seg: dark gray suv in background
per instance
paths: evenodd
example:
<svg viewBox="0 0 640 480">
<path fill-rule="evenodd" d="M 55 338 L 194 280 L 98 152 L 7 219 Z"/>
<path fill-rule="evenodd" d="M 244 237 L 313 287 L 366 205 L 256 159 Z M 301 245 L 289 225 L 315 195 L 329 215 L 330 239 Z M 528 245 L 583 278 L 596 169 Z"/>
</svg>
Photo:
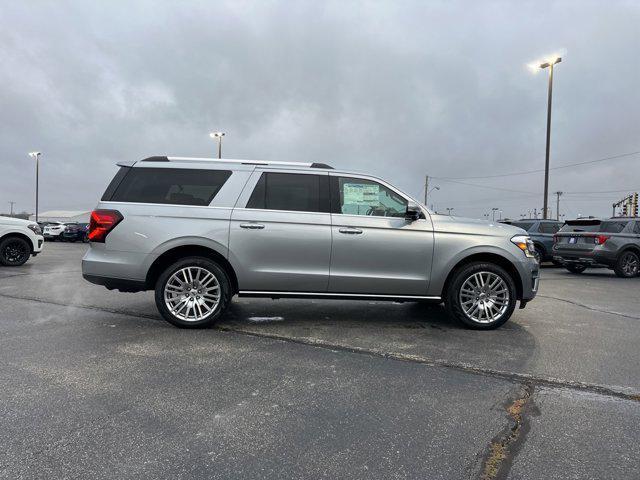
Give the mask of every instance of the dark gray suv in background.
<svg viewBox="0 0 640 480">
<path fill-rule="evenodd" d="M 91 245 L 82 262 L 83 275 L 88 281 L 123 291 L 155 290 L 156 305 L 165 319 L 180 327 L 200 327 L 212 324 L 222 315 L 233 295 L 278 298 L 291 297 L 444 302 L 449 314 L 471 328 L 494 329 L 508 320 L 519 301 L 521 308 L 537 294 L 539 269 L 533 244 L 522 228 L 434 214 L 386 181 L 369 175 L 335 170 L 327 165 L 243 160 L 220 160 L 168 157 L 153 157 L 122 165 L 92 215 L 88 237 Z"/>
<path fill-rule="evenodd" d="M 520 220 L 505 220 L 501 222 L 521 228 L 527 232 L 534 244 L 536 253 L 536 257 L 540 263 L 546 261 L 553 261 L 553 254 L 554 236 L 564 224 L 564 222 L 553 220 L 529 219 L 522 219 Z"/>
<path fill-rule="evenodd" d="M 556 234 L 553 250 L 554 259 L 562 264 L 572 273 L 582 273 L 587 267 L 604 266 L 614 270 L 617 276 L 626 278 L 638 276 L 640 272 L 640 220 L 636 218 L 623 218 L 616 217 L 609 219 L 585 218 L 567 221 L 565 226 Z"/>
</svg>

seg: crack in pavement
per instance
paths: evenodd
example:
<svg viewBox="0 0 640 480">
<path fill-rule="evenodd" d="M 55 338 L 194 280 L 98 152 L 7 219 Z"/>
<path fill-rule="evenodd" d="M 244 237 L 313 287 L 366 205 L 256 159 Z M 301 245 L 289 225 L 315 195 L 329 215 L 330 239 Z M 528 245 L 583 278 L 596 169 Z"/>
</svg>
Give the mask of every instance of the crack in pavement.
<svg viewBox="0 0 640 480">
<path fill-rule="evenodd" d="M 640 320 L 640 316 L 637 316 L 629 314 L 602 309 L 575 301 L 547 295 L 538 294 L 537 297 L 545 298 L 568 303 L 573 305 L 593 311 L 601 313 L 612 314 L 610 315 L 620 316 L 625 318 L 636 319 Z"/>
<path fill-rule="evenodd" d="M 522 447 L 530 428 L 528 414 L 540 414 L 533 402 L 532 398 L 534 391 L 534 386 L 529 383 L 521 385 L 519 393 L 515 399 L 505 405 L 505 409 L 509 419 L 509 423 L 491 442 L 484 457 L 480 474 L 480 480 L 495 480 L 507 478 L 515 457 Z"/>
<path fill-rule="evenodd" d="M 280 341 L 330 350 L 359 354 L 399 361 L 419 363 L 427 366 L 445 368 L 466 373 L 501 379 L 516 383 L 588 392 L 601 395 L 634 401 L 640 401 L 640 392 L 620 390 L 599 384 L 573 381 L 538 375 L 499 370 L 486 367 L 481 367 L 461 362 L 453 362 L 432 359 L 424 356 L 400 353 L 328 342 L 324 340 L 313 338 L 295 338 L 280 334 L 265 332 L 258 332 L 222 325 L 212 327 L 219 331 Z M 0 293 L 0 297 L 36 302 L 72 308 L 93 310 L 133 317 L 160 320 L 160 316 L 101 307 L 84 305 L 74 305 L 42 299 L 3 294 Z"/>
</svg>

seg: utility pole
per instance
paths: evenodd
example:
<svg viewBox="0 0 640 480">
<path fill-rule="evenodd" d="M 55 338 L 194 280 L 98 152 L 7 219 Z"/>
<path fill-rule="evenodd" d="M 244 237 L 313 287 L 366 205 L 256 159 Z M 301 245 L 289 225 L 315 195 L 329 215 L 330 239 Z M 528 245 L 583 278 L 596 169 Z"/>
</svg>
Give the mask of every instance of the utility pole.
<svg viewBox="0 0 640 480">
<path fill-rule="evenodd" d="M 424 201 L 424 205 L 427 206 L 428 194 L 429 181 L 429 177 L 430 176 L 426 175 L 425 180 L 425 188 Z"/>
<path fill-rule="evenodd" d="M 554 192 L 555 193 L 557 197 L 556 214 L 556 220 L 560 221 L 560 212 L 559 208 L 560 202 L 560 196 L 564 193 L 561 191 Z"/>
<path fill-rule="evenodd" d="M 15 203 L 17 202 L 11 201 L 7 202 L 10 204 L 10 216 L 13 217 L 14 208 L 13 208 Z"/>
<path fill-rule="evenodd" d="M 428 174 L 425 178 L 425 191 L 424 200 L 424 204 L 428 209 L 427 203 L 428 199 L 428 195 L 431 191 L 436 190 L 440 190 L 440 187 L 436 185 L 432 186 L 430 190 L 429 187 L 429 178 Z M 433 210 L 433 205 L 431 209 Z"/>
</svg>

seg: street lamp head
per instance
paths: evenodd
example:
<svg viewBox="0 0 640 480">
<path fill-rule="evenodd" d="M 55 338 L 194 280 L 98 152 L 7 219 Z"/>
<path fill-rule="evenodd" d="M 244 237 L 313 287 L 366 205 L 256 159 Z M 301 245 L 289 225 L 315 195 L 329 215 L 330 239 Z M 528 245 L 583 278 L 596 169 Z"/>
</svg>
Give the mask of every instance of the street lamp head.
<svg viewBox="0 0 640 480">
<path fill-rule="evenodd" d="M 29 154 L 28 155 L 33 158 L 36 158 L 41 155 L 41 152 L 29 152 Z"/>
<path fill-rule="evenodd" d="M 554 56 L 550 58 L 545 62 L 541 64 L 540 65 L 540 69 L 544 69 L 561 62 L 562 58 L 559 56 Z"/>
<path fill-rule="evenodd" d="M 211 138 L 219 138 L 225 136 L 225 132 L 217 131 L 215 132 L 211 132 L 210 135 Z"/>
</svg>

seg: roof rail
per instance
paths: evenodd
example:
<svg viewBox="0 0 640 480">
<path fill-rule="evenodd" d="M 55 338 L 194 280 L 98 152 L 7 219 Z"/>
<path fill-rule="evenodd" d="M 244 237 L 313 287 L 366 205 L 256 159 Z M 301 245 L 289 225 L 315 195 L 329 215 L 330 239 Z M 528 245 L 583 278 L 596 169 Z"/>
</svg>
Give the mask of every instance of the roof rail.
<svg viewBox="0 0 640 480">
<path fill-rule="evenodd" d="M 189 157 L 177 157 L 157 156 L 153 156 L 141 160 L 144 162 L 160 162 L 176 161 L 199 162 L 211 162 L 232 163 L 250 165 L 270 165 L 283 166 L 302 167 L 324 169 L 333 169 L 333 167 L 323 163 L 288 162 L 280 161 L 250 160 L 226 159 L 209 158 Z"/>
</svg>

